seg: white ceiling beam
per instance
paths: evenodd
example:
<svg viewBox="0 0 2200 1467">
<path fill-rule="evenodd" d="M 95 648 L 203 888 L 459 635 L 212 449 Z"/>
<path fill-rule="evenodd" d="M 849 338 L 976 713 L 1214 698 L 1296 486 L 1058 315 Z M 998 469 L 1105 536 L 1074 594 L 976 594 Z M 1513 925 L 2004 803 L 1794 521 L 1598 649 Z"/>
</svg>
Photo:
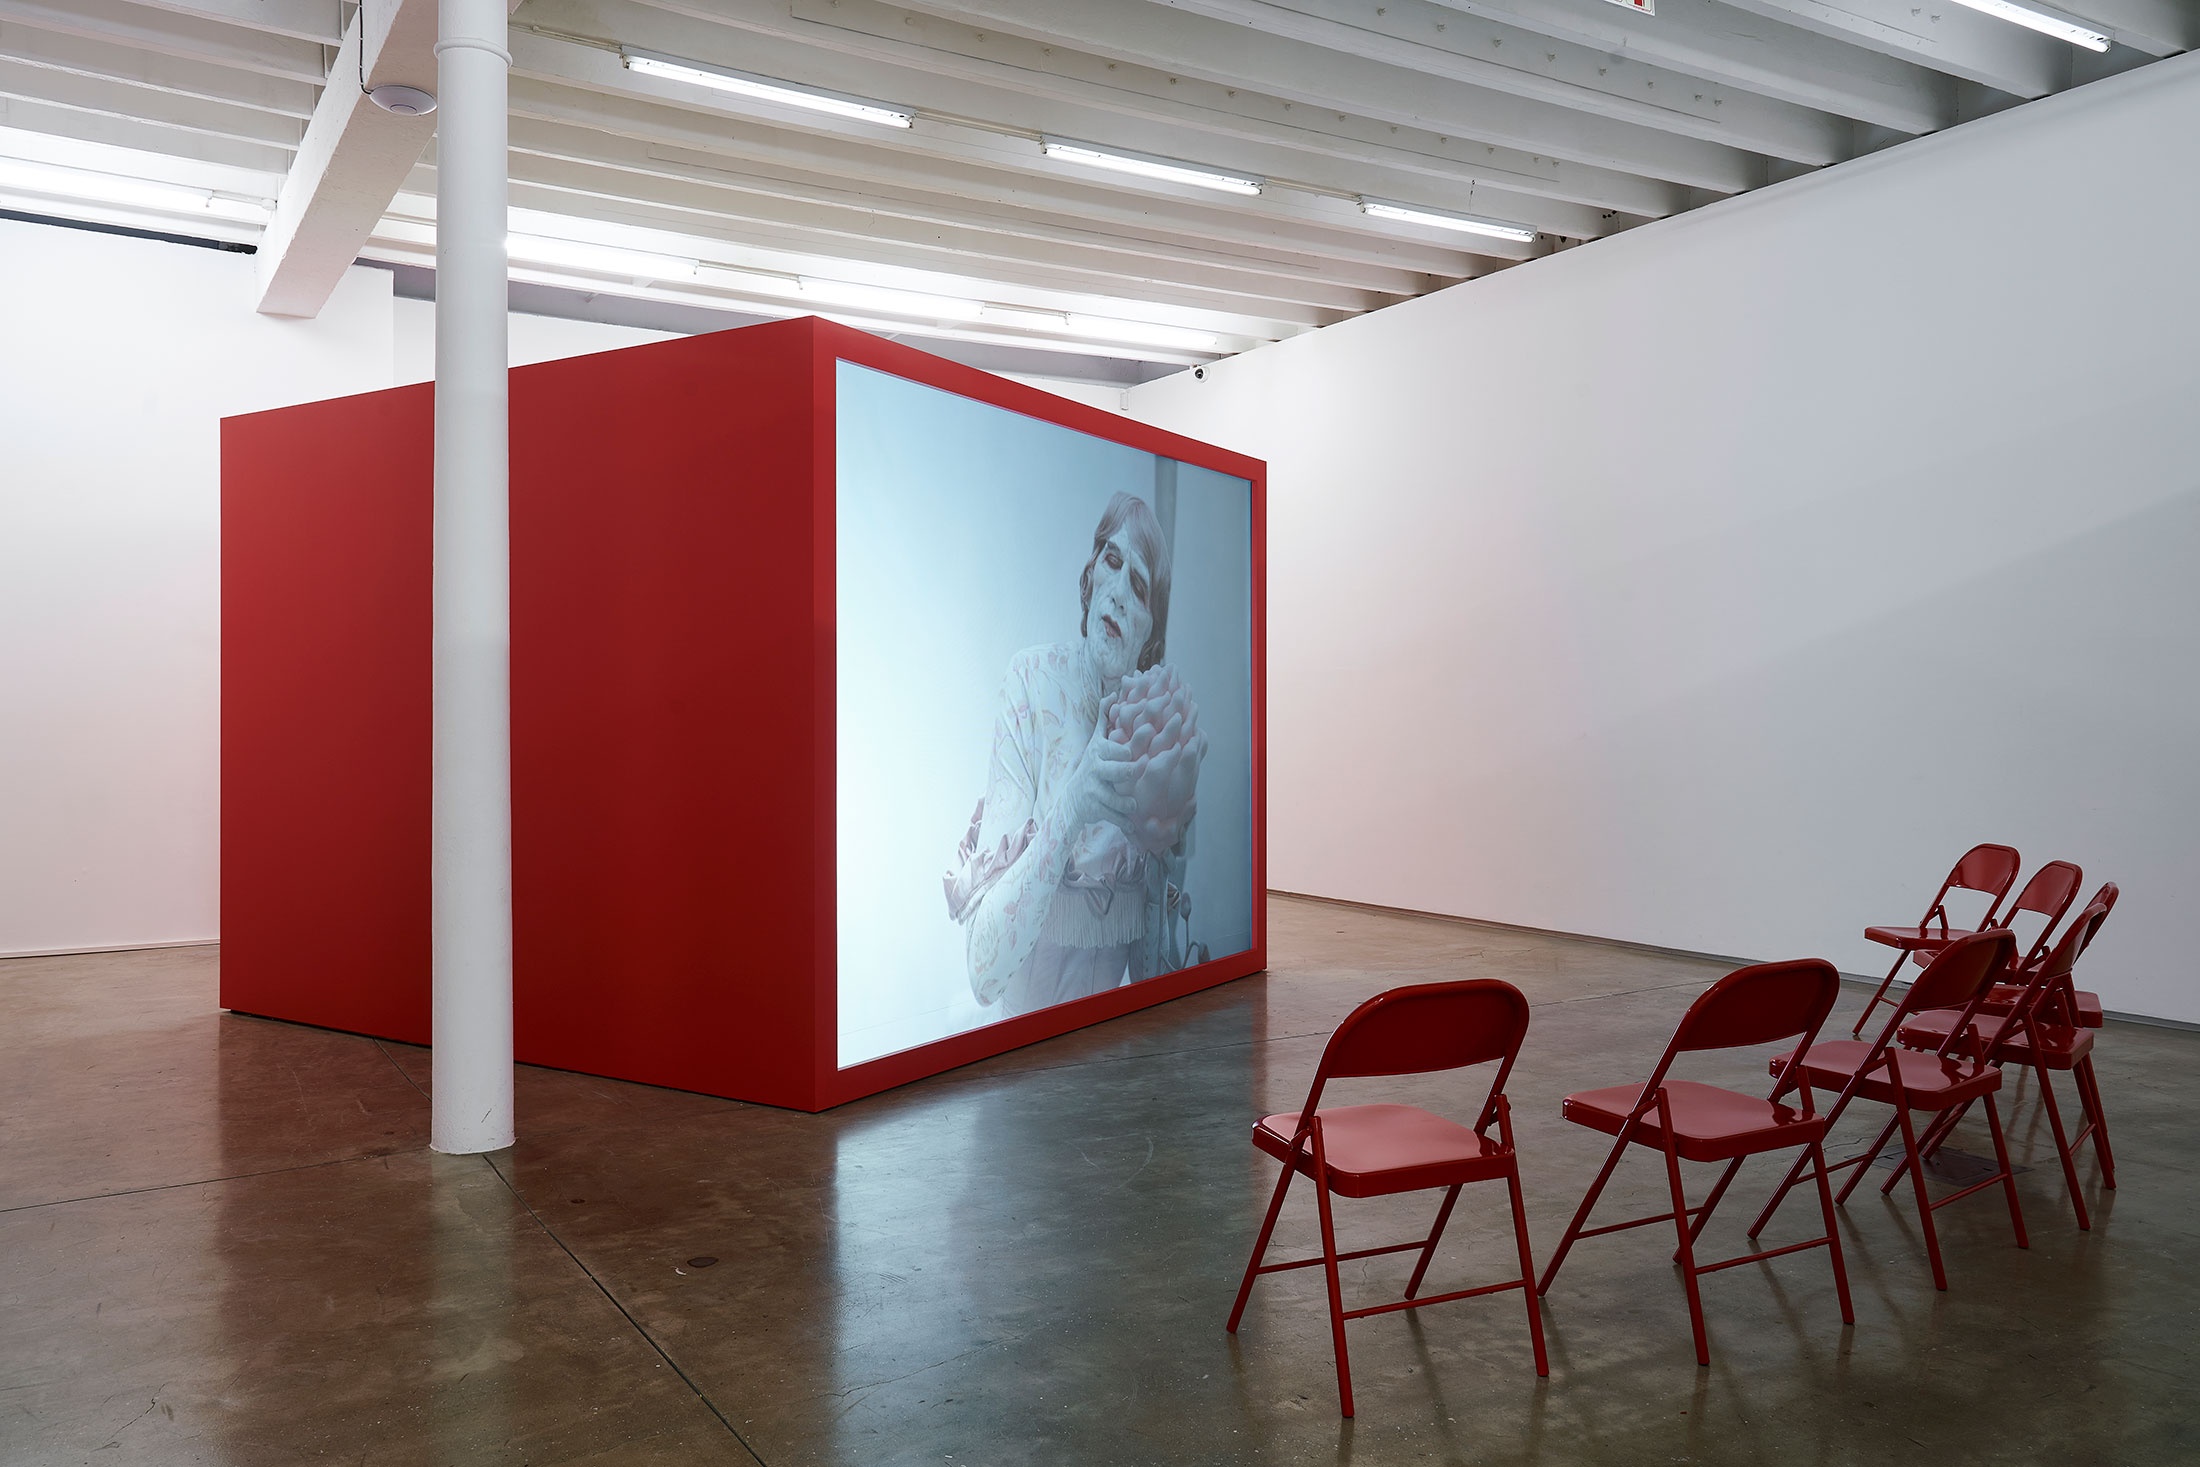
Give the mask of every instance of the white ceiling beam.
<svg viewBox="0 0 2200 1467">
<path fill-rule="evenodd" d="M 628 44 L 887 100 L 928 114 L 1031 136 L 1048 133 L 1204 162 L 1343 196 L 1368 191 L 1465 212 L 1483 211 L 1573 238 L 1597 237 L 1633 221 L 1605 219 L 1613 211 L 1639 219 L 1679 212 L 1691 203 L 1686 189 L 1640 176 L 1576 165 L 1424 129 L 1311 110 L 1259 93 L 905 12 L 864 0 L 841 0 L 832 27 L 805 21 L 761 0 L 722 0 L 709 21 L 659 7 L 624 5 L 607 14 L 588 0 L 531 0 L 525 20 L 570 34 L 616 36 Z M 711 110 L 730 110 L 722 95 Z"/>
<path fill-rule="evenodd" d="M 1100 248 L 1075 238 L 1045 239 L 915 220 L 893 212 L 867 213 L 858 201 L 821 204 L 781 198 L 751 198 L 739 215 L 725 214 L 725 194 L 706 185 L 620 171 L 603 164 L 514 154 L 512 182 L 599 201 L 614 213 L 643 215 L 693 233 L 709 234 L 724 221 L 736 225 L 746 237 L 810 241 L 817 250 L 862 259 L 883 248 L 894 251 L 898 261 L 923 259 L 934 272 L 958 267 L 991 275 L 1044 269 L 1054 278 L 1092 281 L 1133 280 L 1220 300 L 1237 300 L 1265 312 L 1311 310 L 1341 316 L 1373 310 L 1428 288 L 1380 290 L 1333 282 L 1310 270 L 1296 277 L 1230 267 L 1226 262 Z"/>
<path fill-rule="evenodd" d="M 120 0 L 0 0 L 0 25 L 17 24 L 34 29 L 103 41 L 139 50 L 237 68 L 318 86 L 324 79 L 324 49 L 320 44 L 282 35 L 254 32 L 226 23 L 139 7 Z"/>
<path fill-rule="evenodd" d="M 2111 34 L 2115 41 L 2154 57 L 2165 57 L 2200 48 L 2200 4 L 2192 0 L 2055 0 L 2055 8 L 2078 18 L 2092 21 Z"/>
<path fill-rule="evenodd" d="M 718 169 L 720 176 L 771 169 L 830 179 L 882 193 L 910 190 L 1069 215 L 1133 233 L 1162 228 L 1238 243 L 1295 244 L 1311 225 L 1329 242 L 1316 246 L 1338 257 L 1443 272 L 1468 245 L 1462 235 L 1445 254 L 1394 243 L 1395 237 L 1335 199 L 1275 188 L 1252 200 L 1180 186 L 1173 195 L 1125 189 L 1072 175 L 1044 157 L 1034 137 L 1011 137 L 922 116 L 908 132 L 863 136 L 742 121 L 738 127 L 716 106 L 693 110 L 698 89 L 625 71 L 610 54 L 514 32 L 513 113 L 681 151 L 685 165 Z M 1533 247 L 1490 240 L 1487 252 L 1517 260 L 1540 252 Z M 1487 211 L 1515 201 L 1494 195 Z M 1526 222 L 1552 209 L 1542 200 Z"/>
<path fill-rule="evenodd" d="M 317 93 L 316 87 L 287 79 L 109 44 L 78 36 L 0 25 L 0 56 L 77 75 L 127 83 L 184 96 L 254 108 L 301 120 L 311 116 Z"/>
<path fill-rule="evenodd" d="M 2072 46 L 1946 0 L 1919 5 L 1905 0 L 1723 0 L 1736 8 L 1905 60 L 2023 98 L 2037 98 L 2061 90 L 2071 84 Z"/>
<path fill-rule="evenodd" d="M 910 0 L 906 8 L 970 24 L 986 26 L 1241 88 L 1260 90 L 1298 105 L 1352 113 L 1393 124 L 1420 127 L 1525 150 L 1569 163 L 1612 169 L 1722 193 L 1738 193 L 1766 181 L 1763 159 L 1746 149 L 1651 129 L 1552 102 L 1381 63 L 1160 6 L 1093 6 L 1078 0 Z M 799 14 L 826 10 L 825 0 L 797 1 Z"/>
<path fill-rule="evenodd" d="M 707 233 L 691 229 L 676 214 L 654 219 L 641 210 L 619 210 L 579 196 L 562 195 L 523 184 L 516 190 L 511 226 L 518 232 L 577 239 L 698 260 L 706 266 L 780 276 L 782 288 L 772 297 L 786 302 L 785 280 L 796 277 L 855 282 L 1023 307 L 1189 326 L 1251 341 L 1275 340 L 1344 318 L 1344 313 L 1307 308 L 1261 314 L 1228 309 L 1209 295 L 1164 287 L 1132 294 L 1123 278 L 1108 274 L 1096 283 L 1069 282 L 1043 271 L 977 274 L 928 268 L 900 259 L 853 260 L 834 252 L 812 252 L 772 230 L 747 230 L 731 219 L 716 221 Z M 425 162 L 396 202 L 375 238 L 395 243 L 433 242 L 434 168 Z"/>
<path fill-rule="evenodd" d="M 571 270 L 513 266 L 509 277 L 514 284 L 545 286 L 591 298 L 600 297 L 670 303 L 721 314 L 729 327 L 759 320 L 816 315 L 899 342 L 953 341 L 1058 353 L 1062 362 L 1077 364 L 1082 378 L 1096 358 L 1190 366 L 1247 350 L 1277 338 L 1220 334 L 1214 350 L 1183 351 L 1070 337 L 1066 331 L 1043 335 L 1006 326 L 972 325 L 876 310 L 857 312 L 821 304 L 766 297 L 716 283 L 611 279 Z M 420 242 L 402 243 L 377 237 L 362 258 L 434 270 L 432 230 Z"/>
<path fill-rule="evenodd" d="M 1659 0 L 1654 16 L 1601 0 L 1385 0 L 1388 22 L 1403 33 L 1411 26 L 1456 24 L 1456 16 L 1471 15 L 1603 51 L 1614 56 L 1640 60 L 1900 132 L 1922 135 L 1958 121 L 1953 79 L 1927 68 L 1795 27 L 1745 15 L 1714 0 Z M 1373 10 L 1373 0 L 1365 0 L 1358 9 Z"/>
<path fill-rule="evenodd" d="M 396 115 L 373 104 L 365 91 L 389 81 L 433 89 L 437 72 L 433 52 L 436 0 L 392 0 L 378 29 L 386 42 L 375 49 L 375 70 L 366 70 L 361 21 L 356 15 L 347 31 L 257 256 L 256 309 L 264 315 L 314 317 L 327 302 L 434 135 L 435 117 Z"/>
<path fill-rule="evenodd" d="M 180 158 L 170 151 L 153 152 L 14 128 L 0 128 L 0 157 L 51 164 L 62 170 L 78 170 L 177 185 L 184 189 L 213 191 L 235 201 L 270 202 L 280 186 L 280 175 Z M 36 214 L 139 229 L 187 233 L 195 237 L 252 244 L 262 227 L 225 209 L 209 209 L 190 204 L 147 201 L 124 203 L 87 199 L 63 186 L 40 190 L 23 181 L 0 197 L 0 207 Z"/>
<path fill-rule="evenodd" d="M 1477 272 L 1455 241 L 1449 248 L 1389 241 L 1368 231 L 1323 227 L 1312 222 L 1253 219 L 1173 200 L 1145 200 L 1140 207 L 1034 180 L 1006 179 L 975 165 L 956 169 L 930 158 L 875 157 L 824 139 L 786 138 L 782 146 L 731 153 L 701 129 L 686 147 L 537 119 L 530 98 L 514 96 L 513 149 L 719 188 L 725 195 L 722 207 L 737 213 L 748 196 L 857 204 L 964 227 L 1057 240 L 1075 232 L 1102 247 L 1172 257 L 1189 251 L 1214 253 L 1242 268 L 1271 269 L 1290 275 L 1318 269 L 1339 282 L 1404 294 L 1421 294 L 1437 280 L 1464 278 Z M 553 91 L 538 82 L 521 82 L 513 90 Z"/>
<path fill-rule="evenodd" d="M 234 25 L 260 32 L 288 36 L 330 46 L 339 45 L 341 12 L 334 0 L 132 0 L 137 5 L 199 19 Z"/>
<path fill-rule="evenodd" d="M 1144 185 L 1144 181 L 1071 171 L 1041 154 L 1037 131 L 1011 135 L 918 111 L 914 127 L 898 133 L 779 108 L 767 124 L 762 112 L 729 112 L 722 94 L 624 69 L 612 53 L 515 30 L 511 33 L 514 112 L 736 158 L 770 161 L 884 185 L 925 173 L 950 190 L 961 177 L 972 199 L 1022 195 L 1091 199 L 1097 210 L 1135 223 L 1157 209 L 1239 220 L 1240 228 L 1287 232 L 1305 222 L 1334 223 L 1331 201 L 1294 189 L 1269 188 L 1256 198 L 1238 198 L 1182 185 Z M 1343 182 L 1377 191 L 1377 185 L 1408 184 L 1398 194 L 1439 207 L 1476 210 L 1574 238 L 1610 233 L 1625 225 L 1594 210 L 1495 189 L 1442 189 L 1398 172 L 1350 172 L 1330 164 Z M 1310 163 L 1282 151 L 1234 147 L 1207 161 L 1273 176 L 1255 163 Z M 1383 233 L 1372 228 L 1365 236 L 1372 245 Z"/>
<path fill-rule="evenodd" d="M 1853 132 L 1845 118 L 1661 66 L 1646 58 L 1626 58 L 1514 26 L 1401 0 L 1377 4 L 1372 0 L 1156 0 L 1167 7 L 1360 60 L 1556 105 L 1608 120 L 1709 141 L 1815 167 L 1840 161 L 1851 155 Z"/>
<path fill-rule="evenodd" d="M 1462 256 L 1444 276 L 1398 270 L 1385 271 L 1302 255 L 1294 258 L 1232 254 L 1202 244 L 1095 234 L 1038 219 L 919 207 L 886 200 L 871 215 L 891 222 L 860 231 L 865 196 L 855 191 L 811 197 L 782 192 L 733 196 L 714 183 L 599 158 L 574 159 L 528 148 L 515 150 L 514 178 L 585 192 L 613 202 L 624 200 L 718 215 L 820 237 L 838 234 L 857 258 L 868 239 L 898 239 L 957 249 L 966 257 L 1126 274 L 1161 275 L 1187 286 L 1341 310 L 1365 309 L 1369 296 L 1404 299 L 1481 272 Z"/>
<path fill-rule="evenodd" d="M 170 183 L 271 202 L 280 189 L 281 174 L 233 167 L 178 155 L 172 151 L 149 151 L 0 126 L 0 155 L 95 172 Z"/>
<path fill-rule="evenodd" d="M 297 119 L 259 110 L 0 58 L 0 96 L 224 139 L 240 140 L 288 150 L 297 148 L 302 127 Z"/>
<path fill-rule="evenodd" d="M 353 16 L 258 254 L 256 309 L 264 314 L 297 317 L 317 316 L 378 224 L 435 133 L 434 116 L 392 114 L 372 102 L 367 94 L 384 85 L 409 86 L 432 92 L 437 84 L 438 0 L 381 0 Z"/>
<path fill-rule="evenodd" d="M 290 168 L 292 150 L 260 143 L 159 126 L 154 123 L 15 98 L 0 98 L 0 127 L 215 164 L 281 177 Z"/>
</svg>

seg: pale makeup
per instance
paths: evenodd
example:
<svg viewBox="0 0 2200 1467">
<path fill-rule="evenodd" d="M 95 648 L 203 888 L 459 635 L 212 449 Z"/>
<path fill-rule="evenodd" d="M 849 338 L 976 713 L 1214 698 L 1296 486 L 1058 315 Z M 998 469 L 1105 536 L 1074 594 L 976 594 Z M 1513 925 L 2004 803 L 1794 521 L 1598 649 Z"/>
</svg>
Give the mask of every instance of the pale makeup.
<svg viewBox="0 0 2200 1467">
<path fill-rule="evenodd" d="M 1150 605 L 1151 569 L 1125 532 L 1119 531 L 1105 542 L 1092 567 L 1091 594 L 1084 634 L 1087 663 L 1103 688 L 1114 686 L 1123 677 L 1137 670 L 1138 657 L 1153 629 Z"/>
</svg>

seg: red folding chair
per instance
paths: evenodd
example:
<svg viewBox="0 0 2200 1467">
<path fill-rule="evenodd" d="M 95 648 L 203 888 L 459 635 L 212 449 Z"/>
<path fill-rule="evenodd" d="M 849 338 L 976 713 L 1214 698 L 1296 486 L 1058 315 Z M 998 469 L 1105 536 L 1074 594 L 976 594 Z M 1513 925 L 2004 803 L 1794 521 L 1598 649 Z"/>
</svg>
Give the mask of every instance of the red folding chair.
<svg viewBox="0 0 2200 1467">
<path fill-rule="evenodd" d="M 2001 903 L 2015 880 L 2022 860 L 2013 847 L 1994 844 L 1976 845 L 1957 862 L 1916 927 L 1876 926 L 1864 929 L 1866 939 L 1898 949 L 1895 960 L 1852 1029 L 1852 1037 L 1858 1037 L 1904 964 L 1914 952 L 1934 953 L 1961 934 L 1951 929 L 1945 902 L 1952 890 L 1984 892 L 1991 901 L 1987 911 L 1974 930 L 1983 931 L 2002 925 L 1997 920 Z"/>
<path fill-rule="evenodd" d="M 2074 988 L 2067 989 L 2067 997 L 2076 1025 L 2099 1030 L 2105 1023 L 2105 1012 L 2098 993 Z M 2102 885 L 2087 906 L 2100 908 L 2100 914 L 2089 926 L 2073 960 L 2081 956 L 2096 935 L 2102 919 L 2115 907 L 2120 895 L 2119 887 L 2113 882 Z M 1990 992 L 1985 1011 L 1992 1013 L 2010 1013 L 2025 992 L 2025 982 L 1999 983 Z M 2024 966 L 2028 974 L 2039 966 L 2028 957 Z M 2044 946 L 2047 933 L 2043 932 L 2041 942 L 2034 945 L 2036 950 Z"/>
<path fill-rule="evenodd" d="M 1961 1032 L 1970 1034 L 1989 986 L 2006 971 L 2015 953 L 2015 938 L 2004 928 L 1962 935 L 1945 947 L 1903 996 L 1879 1038 L 1868 1043 L 1852 1039 L 1807 1044 L 1771 1060 L 1770 1071 L 1780 1081 L 1775 1098 L 1792 1085 L 1839 1091 L 1826 1117 L 1830 1126 L 1857 1097 L 1889 1105 L 1895 1113 L 1867 1153 L 1835 1164 L 1830 1170 L 1856 1169 L 1836 1200 L 1843 1203 L 1898 1129 L 1905 1142 L 1904 1164 L 1914 1183 L 1917 1207 L 1936 1289 L 1946 1290 L 1946 1275 L 1933 1215 L 1936 1210 L 1999 1183 L 2004 1189 L 2018 1248 L 2029 1247 L 1994 1095 L 2001 1085 L 2001 1071 L 1975 1057 L 1958 1054 L 1958 1035 L 1950 1034 L 1940 1048 L 1927 1054 L 1896 1045 L 1897 1032 L 1914 1015 L 1942 1008 L 1955 1015 Z M 1927 1191 L 1922 1168 L 1909 1165 L 1921 1154 L 1912 1112 L 1930 1113 L 1927 1135 L 1944 1119 L 1983 1099 L 1999 1169 L 1991 1176 L 1936 1201 Z M 1770 1198 L 1749 1232 L 1753 1238 L 1765 1227 L 1802 1174 L 1799 1162 Z"/>
<path fill-rule="evenodd" d="M 1228 1321 L 1227 1330 L 1237 1332 L 1255 1280 L 1259 1275 L 1318 1265 L 1325 1269 L 1341 1414 L 1354 1415 L 1345 1321 L 1519 1288 L 1524 1294 L 1537 1374 L 1548 1371 L 1508 1104 L 1503 1088 L 1529 1024 L 1529 1005 L 1519 990 L 1497 979 L 1406 986 L 1377 995 L 1354 1010 L 1331 1036 L 1301 1111 L 1265 1116 L 1253 1128 L 1254 1145 L 1284 1165 Z M 1517 1279 L 1420 1298 L 1418 1292 L 1463 1186 L 1502 1178 L 1508 1187 L 1521 1273 Z M 1430 1073 L 1492 1062 L 1498 1063 L 1490 1090 L 1472 1129 L 1412 1106 L 1385 1103 L 1318 1109 L 1325 1086 L 1333 1079 Z M 1330 1195 L 1366 1198 L 1446 1188 L 1426 1239 L 1338 1253 Z M 1341 1262 L 1413 1250 L 1420 1254 L 1401 1300 L 1351 1310 L 1343 1308 L 1338 1269 Z M 1314 1258 L 1262 1264 L 1290 1184 L 1301 1173 L 1315 1183 L 1323 1252 Z M 1494 1121 L 1500 1134 L 1494 1142 L 1487 1134 Z"/>
<path fill-rule="evenodd" d="M 2013 970 L 2012 983 L 2001 985 L 2022 990 L 2024 976 L 2043 963 L 2054 945 L 2058 925 L 2076 897 L 2083 880 L 2083 870 L 2072 862 L 2050 861 L 2035 871 L 1994 925 L 2016 930 L 2018 916 L 2027 912 L 2045 919 L 2042 927 Z M 1922 950 L 1911 955 L 1918 967 L 1927 966 L 1935 953 Z"/>
<path fill-rule="evenodd" d="M 2015 1005 L 2004 1015 L 1983 1014 L 1967 1024 L 1961 1013 L 1944 1010 L 1922 1011 L 1898 1029 L 1898 1041 L 1913 1048 L 1960 1053 L 1997 1068 L 2016 1063 L 2034 1069 L 2079 1227 L 2089 1231 L 2090 1221 L 2076 1166 L 2076 1150 L 2089 1139 L 2094 1140 L 2105 1189 L 2115 1189 L 2114 1166 L 2099 1088 L 2091 1056 L 2095 1034 L 2074 1021 L 2077 1012 L 2071 975 L 2076 961 L 2094 937 L 2112 905 L 2097 898 L 2075 920 L 2051 954 L 2023 986 Z M 2083 1121 L 2074 1136 L 2067 1133 L 2049 1073 L 2059 1070 L 2071 1073 L 2079 1095 Z M 1931 1157 L 1962 1117 L 1959 1111 L 1943 1117 L 1926 1131 L 1920 1156 Z M 1902 1174 L 1898 1171 L 1882 1188 L 1889 1190 Z"/>
<path fill-rule="evenodd" d="M 1561 1110 L 1566 1119 L 1616 1137 L 1611 1153 L 1588 1190 L 1537 1290 L 1546 1293 L 1575 1240 L 1673 1220 L 1699 1365 L 1711 1363 L 1698 1286 L 1699 1275 L 1821 1246 L 1828 1247 L 1844 1324 L 1855 1323 L 1821 1144 L 1829 1121 L 1814 1112 L 1808 1084 L 1802 1088 L 1800 1109 L 1707 1084 L 1667 1078 L 1678 1054 L 1759 1045 L 1801 1036 L 1805 1047 L 1815 1040 L 1839 993 L 1839 975 L 1823 960 L 1799 960 L 1746 967 L 1719 980 L 1692 1004 L 1648 1081 L 1568 1095 Z M 1750 1155 L 1799 1147 L 1815 1166 L 1825 1227 L 1822 1237 L 1708 1264 L 1696 1263 L 1693 1246 L 1743 1159 Z M 1591 1229 L 1583 1226 L 1629 1143 L 1660 1149 L 1665 1158 L 1673 1211 Z M 1682 1159 L 1730 1164 L 1701 1207 L 1688 1208 L 1679 1164 Z"/>
</svg>

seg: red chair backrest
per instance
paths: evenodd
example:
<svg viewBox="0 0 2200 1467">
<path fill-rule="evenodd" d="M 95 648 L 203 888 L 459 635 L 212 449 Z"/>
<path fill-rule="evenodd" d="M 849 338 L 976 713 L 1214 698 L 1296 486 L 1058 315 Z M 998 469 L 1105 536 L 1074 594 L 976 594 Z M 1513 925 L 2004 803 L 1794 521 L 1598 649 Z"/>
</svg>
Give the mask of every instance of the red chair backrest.
<svg viewBox="0 0 2200 1467">
<path fill-rule="evenodd" d="M 1961 936 L 1943 949 L 1914 981 L 1897 1008 L 1895 1028 L 1911 1014 L 1938 1009 L 1970 1009 L 1979 1001 L 2015 958 L 2015 936 L 2005 928 L 1994 928 Z"/>
<path fill-rule="evenodd" d="M 2094 918 L 2077 952 L 2080 957 L 2090 944 L 2106 916 L 2112 911 L 2120 897 L 2120 890 L 2115 882 L 2103 883 L 2089 904 L 2089 909 L 2099 907 L 2099 914 Z"/>
<path fill-rule="evenodd" d="M 2074 900 L 2083 879 L 2082 869 L 2073 863 L 2058 860 L 2046 863 L 2028 879 L 2009 912 L 2027 911 L 2047 915 L 2051 925 L 2060 918 Z"/>
<path fill-rule="evenodd" d="M 1333 1078 L 1415 1074 L 1461 1068 L 1494 1060 L 1509 1062 L 1517 1053 L 1529 1023 L 1529 1005 L 1519 990 L 1499 979 L 1481 979 L 1408 986 L 1378 994 L 1355 1009 L 1336 1030 L 1324 1052 L 1316 1082 Z"/>
<path fill-rule="evenodd" d="M 1303 1137 L 1331 1079 L 1425 1073 L 1469 1067 L 1493 1060 L 1500 1062 L 1474 1127 L 1482 1132 L 1498 1116 L 1498 1099 L 1528 1028 L 1529 1006 L 1520 991 L 1502 980 L 1480 979 L 1401 987 L 1374 996 L 1348 1015 L 1329 1040 L 1301 1113 L 1298 1132 Z"/>
<path fill-rule="evenodd" d="M 2012 1042 L 2019 1023 L 2027 1027 L 2038 1021 L 2067 1027 L 2076 1023 L 2075 998 L 2070 978 L 2078 958 L 2085 952 L 2117 899 L 2117 888 L 2110 882 L 2073 921 L 2042 964 L 2028 976 L 2025 990 L 2014 1006 L 2015 1021 L 2004 1030 L 2004 1042 Z"/>
<path fill-rule="evenodd" d="M 1668 1062 L 1674 1053 L 1767 1044 L 1802 1034 L 1814 1035 L 1838 998 L 1840 978 L 1832 964 L 1818 958 L 1759 964 L 1730 973 L 1697 998 L 1682 1019 L 1667 1054 Z"/>
<path fill-rule="evenodd" d="M 2057 926 L 2075 899 L 2083 878 L 2081 867 L 2067 861 L 2051 861 L 2040 868 L 2028 879 L 2002 921 L 2002 925 L 2012 925 L 2017 912 L 2030 912 L 2043 916 L 2046 921 L 2024 955 L 2020 966 L 2029 968 L 2041 962 L 2054 940 Z"/>
<path fill-rule="evenodd" d="M 1997 844 L 1981 844 L 1973 847 L 1957 862 L 1927 911 L 1928 921 L 1937 913 L 1945 920 L 1945 913 L 1940 909 L 1951 890 L 1967 890 L 1985 893 L 1991 898 L 1988 912 L 1979 925 L 1981 930 L 1994 925 L 2002 901 L 2015 881 L 2021 864 L 2021 856 L 2015 848 Z"/>
</svg>

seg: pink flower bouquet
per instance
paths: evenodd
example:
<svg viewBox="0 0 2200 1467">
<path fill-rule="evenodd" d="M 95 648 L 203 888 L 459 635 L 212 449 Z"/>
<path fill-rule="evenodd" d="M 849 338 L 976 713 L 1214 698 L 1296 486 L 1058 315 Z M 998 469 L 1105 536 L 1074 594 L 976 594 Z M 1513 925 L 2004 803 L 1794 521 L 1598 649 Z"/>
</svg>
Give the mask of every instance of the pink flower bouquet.
<svg viewBox="0 0 2200 1467">
<path fill-rule="evenodd" d="M 1128 746 L 1141 763 L 1133 789 L 1133 811 L 1126 831 L 1143 850 L 1157 853 L 1177 845 L 1194 814 L 1196 780 L 1207 742 L 1198 727 L 1196 706 L 1171 666 L 1162 665 L 1128 676 L 1109 714 L 1108 735 L 1111 741 Z"/>
</svg>

